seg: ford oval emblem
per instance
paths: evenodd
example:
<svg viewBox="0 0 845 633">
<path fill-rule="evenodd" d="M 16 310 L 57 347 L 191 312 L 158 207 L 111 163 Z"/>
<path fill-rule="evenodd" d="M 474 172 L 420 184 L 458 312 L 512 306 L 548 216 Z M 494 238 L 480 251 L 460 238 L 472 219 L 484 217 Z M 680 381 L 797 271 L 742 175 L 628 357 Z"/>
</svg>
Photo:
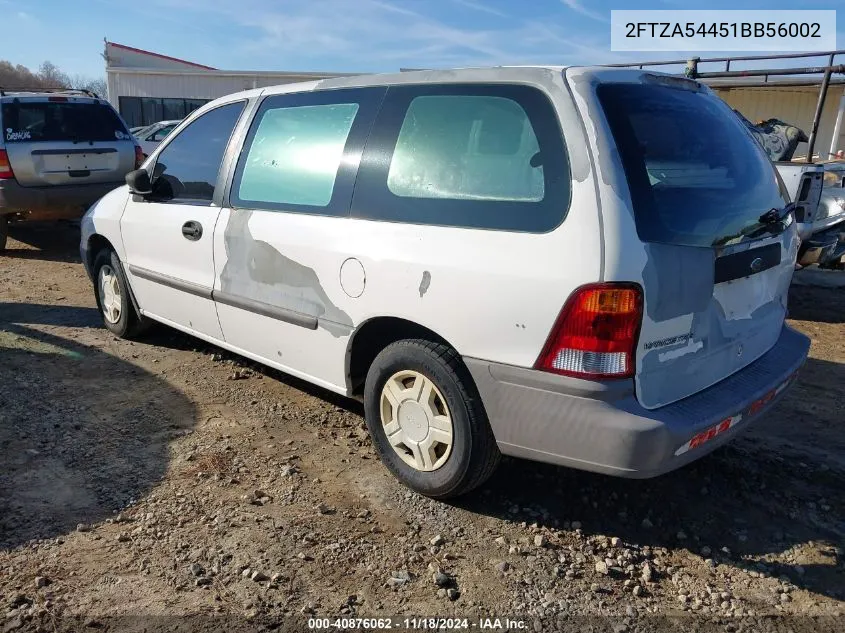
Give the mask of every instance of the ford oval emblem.
<svg viewBox="0 0 845 633">
<path fill-rule="evenodd" d="M 763 267 L 763 259 L 758 257 L 751 261 L 750 268 L 753 274 L 761 271 Z"/>
</svg>

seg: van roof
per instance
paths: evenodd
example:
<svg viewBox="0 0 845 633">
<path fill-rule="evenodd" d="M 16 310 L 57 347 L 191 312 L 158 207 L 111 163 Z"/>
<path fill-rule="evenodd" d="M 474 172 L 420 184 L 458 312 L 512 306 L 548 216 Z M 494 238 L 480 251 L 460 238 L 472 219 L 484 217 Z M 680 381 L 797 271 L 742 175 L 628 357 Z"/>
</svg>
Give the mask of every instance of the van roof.
<svg viewBox="0 0 845 633">
<path fill-rule="evenodd" d="M 253 89 L 227 95 L 217 102 L 232 101 L 262 95 L 282 94 L 341 88 L 346 88 L 427 83 L 446 83 L 496 81 L 507 83 L 524 81 L 540 83 L 546 83 L 555 75 L 559 76 L 567 67 L 558 65 L 534 66 L 507 66 L 434 70 L 414 70 L 388 73 L 341 76 L 318 80 L 285 84 Z"/>
<path fill-rule="evenodd" d="M 561 84 L 563 71 L 576 69 L 581 73 L 594 75 L 602 80 L 615 80 L 630 81 L 644 74 L 666 75 L 667 73 L 638 69 L 594 66 L 526 65 L 432 70 L 413 70 L 389 73 L 340 76 L 303 82 L 298 82 L 251 89 L 227 95 L 202 106 L 196 113 L 200 114 L 225 103 L 267 95 L 277 95 L 346 88 L 435 83 L 474 83 L 479 82 L 532 84 L 539 87 L 548 87 L 555 83 Z"/>
</svg>

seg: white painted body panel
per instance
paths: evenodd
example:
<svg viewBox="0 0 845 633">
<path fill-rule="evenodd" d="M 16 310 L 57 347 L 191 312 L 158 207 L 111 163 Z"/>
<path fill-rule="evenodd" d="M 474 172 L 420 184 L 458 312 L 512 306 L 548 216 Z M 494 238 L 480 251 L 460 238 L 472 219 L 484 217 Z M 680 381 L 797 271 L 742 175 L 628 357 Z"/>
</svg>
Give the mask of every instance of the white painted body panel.
<svg viewBox="0 0 845 633">
<path fill-rule="evenodd" d="M 212 206 L 185 205 L 148 202 L 135 202 L 130 195 L 121 220 L 121 233 L 125 250 L 123 262 L 136 298 L 142 311 L 149 316 L 179 324 L 218 339 L 222 338 L 215 308 L 211 299 L 198 296 L 134 275 L 132 268 L 136 267 L 211 290 L 214 275 L 212 243 L 214 228 L 220 209 Z M 181 233 L 182 224 L 191 220 L 199 222 L 203 228 L 203 235 L 198 241 L 188 241 Z"/>
<path fill-rule="evenodd" d="M 546 72 L 551 84 L 543 86 L 560 109 L 561 127 L 566 129 L 573 175 L 569 213 L 561 225 L 547 235 L 409 224 L 269 211 L 222 210 L 215 235 L 215 292 L 229 292 L 310 315 L 315 303 L 314 289 L 286 286 L 281 282 L 259 283 L 245 271 L 256 266 L 254 258 L 280 258 L 276 265 L 293 265 L 312 273 L 331 308 L 349 318 L 350 328 L 332 333 L 322 326 L 312 330 L 239 307 L 216 303 L 223 336 L 227 344 L 261 358 L 264 362 L 337 391 L 348 391 L 347 356 L 355 332 L 365 323 L 377 317 L 396 317 L 424 326 L 448 341 L 460 354 L 525 367 L 534 364 L 565 301 L 576 287 L 601 279 L 602 232 L 595 206 L 595 185 L 577 119 L 559 70 Z M 224 288 L 223 280 L 229 258 L 226 233 L 233 214 L 249 213 L 247 229 L 239 228 L 228 237 L 248 235 L 250 240 L 263 242 L 241 267 L 241 280 Z M 267 91 L 275 94 L 296 91 L 293 85 Z M 341 270 L 345 260 L 356 259 L 355 268 Z M 274 264 L 264 261 L 261 266 L 270 271 Z M 340 278 L 348 284 L 345 291 Z"/>
<path fill-rule="evenodd" d="M 80 221 L 81 237 L 80 242 L 84 255 L 87 251 L 89 242 L 95 236 L 101 236 L 110 242 L 121 261 L 125 261 L 125 251 L 121 234 L 120 222 L 129 194 L 128 187 L 124 185 L 113 190 L 92 205 Z"/>
<path fill-rule="evenodd" d="M 599 276 L 598 218 L 585 201 L 594 194 L 591 180 L 575 184 L 570 214 L 559 229 L 545 235 L 406 224 L 254 210 L 248 229 L 280 253 L 315 272 L 331 302 L 350 317 L 355 329 L 372 318 L 387 316 L 405 319 L 431 329 L 452 344 L 461 354 L 524 367 L 532 367 L 565 300 L 574 288 Z M 316 381 L 327 382 L 339 389 L 346 387 L 345 358 L 350 336 L 334 336 L 321 326 L 315 331 L 218 303 L 218 313 L 226 342 L 303 372 Z M 365 272 L 365 289 L 358 298 L 347 295 L 340 284 L 342 263 L 350 257 L 360 261 Z M 220 277 L 227 260 L 224 232 L 231 210 L 221 213 L 215 238 L 215 291 L 221 290 Z M 300 291 L 279 285 L 280 296 Z"/>
</svg>

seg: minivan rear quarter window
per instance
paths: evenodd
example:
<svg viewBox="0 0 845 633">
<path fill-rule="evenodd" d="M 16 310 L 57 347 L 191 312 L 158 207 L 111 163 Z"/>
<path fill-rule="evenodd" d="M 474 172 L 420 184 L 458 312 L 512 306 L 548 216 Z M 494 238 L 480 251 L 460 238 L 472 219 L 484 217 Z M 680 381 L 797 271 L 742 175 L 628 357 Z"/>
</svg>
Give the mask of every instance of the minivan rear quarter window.
<svg viewBox="0 0 845 633">
<path fill-rule="evenodd" d="M 767 156 L 726 104 L 707 91 L 649 83 L 609 83 L 598 86 L 597 93 L 618 149 L 631 195 L 638 235 L 642 241 L 705 247 L 735 243 L 761 230 L 760 216 L 773 208 L 782 208 L 788 201 L 783 198 L 776 173 Z"/>
<path fill-rule="evenodd" d="M 416 97 L 410 104 L 401 128 L 388 173 L 388 186 L 391 192 L 402 197 L 469 199 L 497 201 L 541 201 L 544 196 L 543 162 L 531 163 L 540 150 L 537 138 L 527 114 L 517 102 L 503 97 L 486 96 L 438 95 Z"/>
<path fill-rule="evenodd" d="M 524 84 L 448 84 L 442 85 L 395 86 L 390 88 L 362 159 L 352 209 L 353 217 L 423 224 L 545 233 L 559 225 L 568 210 L 570 194 L 570 174 L 563 136 L 551 102 L 542 91 Z"/>
<path fill-rule="evenodd" d="M 2 104 L 2 118 L 4 138 L 6 142 L 31 142 L 86 141 L 101 142 L 127 139 L 131 138 L 122 121 L 112 108 L 102 103 L 82 103 L 51 101 L 15 101 Z"/>
</svg>

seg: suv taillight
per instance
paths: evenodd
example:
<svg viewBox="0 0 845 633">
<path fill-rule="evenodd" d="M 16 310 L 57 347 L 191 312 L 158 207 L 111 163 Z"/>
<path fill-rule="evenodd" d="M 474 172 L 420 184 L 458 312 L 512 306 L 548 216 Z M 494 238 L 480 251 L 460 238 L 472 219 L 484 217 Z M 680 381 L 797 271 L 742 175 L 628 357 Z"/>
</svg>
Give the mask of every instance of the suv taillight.
<svg viewBox="0 0 845 633">
<path fill-rule="evenodd" d="M 11 165 L 9 161 L 8 156 L 6 151 L 0 148 L 0 179 L 9 179 L 14 178 L 14 174 L 12 170 Z"/>
<path fill-rule="evenodd" d="M 642 319 L 642 290 L 638 285 L 629 283 L 606 283 L 583 286 L 574 292 L 564 306 L 535 365 L 536 369 L 582 378 L 597 379 L 633 377 L 635 369 L 634 353 Z"/>
<path fill-rule="evenodd" d="M 143 163 L 145 159 L 142 148 L 137 144 L 134 146 L 135 152 L 135 169 L 139 169 Z"/>
</svg>

